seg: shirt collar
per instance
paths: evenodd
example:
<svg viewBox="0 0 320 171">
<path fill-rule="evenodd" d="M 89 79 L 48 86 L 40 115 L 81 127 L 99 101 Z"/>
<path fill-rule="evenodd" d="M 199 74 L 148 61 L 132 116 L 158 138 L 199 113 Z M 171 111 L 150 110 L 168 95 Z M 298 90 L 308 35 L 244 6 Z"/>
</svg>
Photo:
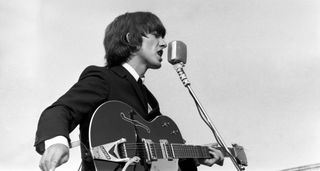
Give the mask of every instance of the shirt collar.
<svg viewBox="0 0 320 171">
<path fill-rule="evenodd" d="M 123 63 L 122 66 L 133 76 L 136 81 L 139 81 L 137 80 L 141 77 L 139 75 L 132 66 L 127 63 Z"/>
</svg>

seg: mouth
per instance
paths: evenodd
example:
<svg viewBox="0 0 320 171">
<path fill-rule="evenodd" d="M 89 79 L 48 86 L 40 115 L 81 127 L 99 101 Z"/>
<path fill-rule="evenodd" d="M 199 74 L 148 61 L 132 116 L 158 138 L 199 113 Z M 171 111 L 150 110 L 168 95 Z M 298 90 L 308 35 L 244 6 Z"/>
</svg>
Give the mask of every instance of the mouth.
<svg viewBox="0 0 320 171">
<path fill-rule="evenodd" d="M 161 57 L 163 53 L 163 50 L 160 50 L 156 53 Z"/>
</svg>

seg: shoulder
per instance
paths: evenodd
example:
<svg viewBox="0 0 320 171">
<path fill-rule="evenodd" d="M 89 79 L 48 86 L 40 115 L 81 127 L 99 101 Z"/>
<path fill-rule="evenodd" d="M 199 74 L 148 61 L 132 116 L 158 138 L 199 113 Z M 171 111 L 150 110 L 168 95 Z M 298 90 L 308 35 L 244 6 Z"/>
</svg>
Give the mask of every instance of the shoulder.
<svg viewBox="0 0 320 171">
<path fill-rule="evenodd" d="M 121 66 L 117 66 L 110 68 L 98 66 L 91 65 L 86 68 L 85 69 L 81 74 L 79 80 L 81 80 L 90 77 L 95 77 L 99 79 L 105 80 L 112 81 L 122 78 L 123 78 L 129 75 L 128 71 Z"/>
<path fill-rule="evenodd" d="M 81 80 L 88 77 L 97 77 L 101 79 L 104 79 L 106 74 L 109 72 L 108 68 L 106 67 L 96 66 L 93 65 L 86 67 L 81 74 L 79 80 Z"/>
<path fill-rule="evenodd" d="M 109 70 L 108 69 L 107 67 L 99 66 L 91 65 L 87 67 L 83 70 L 83 71 L 81 75 L 84 75 L 94 73 L 103 73 Z"/>
</svg>

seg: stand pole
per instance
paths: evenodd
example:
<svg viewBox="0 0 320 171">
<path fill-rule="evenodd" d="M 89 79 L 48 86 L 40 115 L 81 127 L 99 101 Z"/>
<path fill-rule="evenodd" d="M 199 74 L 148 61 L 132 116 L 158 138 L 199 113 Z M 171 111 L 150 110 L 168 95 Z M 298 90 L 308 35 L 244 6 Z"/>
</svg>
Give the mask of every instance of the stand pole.
<svg viewBox="0 0 320 171">
<path fill-rule="evenodd" d="M 184 65 L 183 63 L 179 63 L 174 65 L 175 69 L 177 72 L 183 84 L 188 90 L 190 94 L 194 100 L 196 104 L 197 108 L 202 119 L 207 125 L 210 129 L 214 135 L 215 139 L 216 139 L 218 144 L 228 153 L 232 162 L 238 171 L 240 171 L 244 170 L 244 168 L 240 166 L 237 162 L 235 158 L 227 147 L 217 129 L 214 125 L 206 112 L 191 87 L 191 84 L 188 79 L 183 69 Z"/>
</svg>

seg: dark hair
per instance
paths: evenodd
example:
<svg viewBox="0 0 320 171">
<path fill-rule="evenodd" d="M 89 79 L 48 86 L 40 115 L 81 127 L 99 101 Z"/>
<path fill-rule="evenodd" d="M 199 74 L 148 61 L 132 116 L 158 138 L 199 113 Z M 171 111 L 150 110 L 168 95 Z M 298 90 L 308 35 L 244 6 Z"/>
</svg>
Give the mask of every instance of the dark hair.
<svg viewBox="0 0 320 171">
<path fill-rule="evenodd" d="M 131 53 L 138 51 L 141 46 L 142 42 L 142 36 L 149 34 L 155 33 L 164 38 L 166 31 L 161 21 L 157 16 L 150 12 L 134 12 L 132 13 L 126 13 L 115 18 L 115 20 L 108 25 L 105 32 L 104 43 L 105 52 L 106 52 L 105 56 L 107 67 L 117 66 L 127 61 Z"/>
</svg>

